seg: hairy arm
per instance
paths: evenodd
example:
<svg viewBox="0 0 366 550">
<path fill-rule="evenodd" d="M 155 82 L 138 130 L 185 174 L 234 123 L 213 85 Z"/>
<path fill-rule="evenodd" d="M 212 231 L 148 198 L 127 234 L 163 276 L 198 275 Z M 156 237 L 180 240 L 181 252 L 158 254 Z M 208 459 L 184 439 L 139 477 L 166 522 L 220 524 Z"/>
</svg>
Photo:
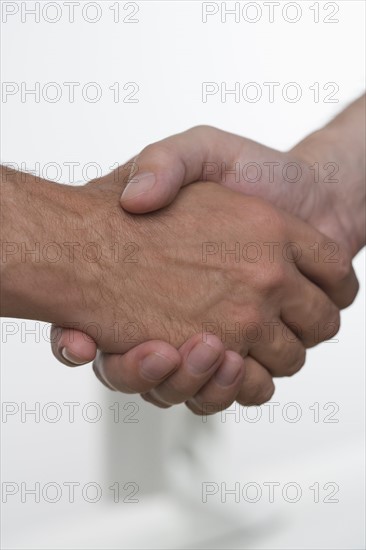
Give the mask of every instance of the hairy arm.
<svg viewBox="0 0 366 550">
<path fill-rule="evenodd" d="M 72 263 L 65 260 L 66 248 L 64 244 L 70 240 L 66 233 L 66 228 L 76 222 L 76 214 L 69 196 L 70 190 L 66 193 L 64 187 L 36 177 L 27 173 L 18 172 L 6 167 L 1 167 L 1 230 L 2 234 L 1 253 L 1 315 L 12 317 L 30 318 L 48 321 L 58 318 L 61 322 L 66 307 L 77 300 L 77 290 L 75 286 L 66 292 L 67 284 L 74 267 Z"/>
</svg>

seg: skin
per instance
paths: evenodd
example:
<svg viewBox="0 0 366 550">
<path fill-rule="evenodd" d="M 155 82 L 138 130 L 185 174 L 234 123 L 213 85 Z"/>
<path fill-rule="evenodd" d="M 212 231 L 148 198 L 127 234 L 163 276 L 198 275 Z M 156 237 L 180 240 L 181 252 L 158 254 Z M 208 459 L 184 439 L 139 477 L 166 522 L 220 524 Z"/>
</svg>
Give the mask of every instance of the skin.
<svg viewBox="0 0 366 550">
<path fill-rule="evenodd" d="M 326 126 L 310 135 L 291 150 L 285 153 L 271 149 L 253 141 L 206 126 L 197 127 L 149 146 L 131 162 L 121 168 L 121 188 L 125 188 L 126 170 L 131 170 L 130 183 L 121 196 L 121 207 L 133 213 L 146 213 L 160 208 L 171 203 L 182 187 L 206 178 L 247 195 L 254 195 L 265 199 L 307 222 L 340 244 L 345 274 L 349 273 L 350 260 L 364 245 L 365 166 L 364 162 L 365 138 L 364 120 L 365 116 L 365 99 L 363 95 Z M 119 373 L 119 390 L 124 391 L 124 381 L 127 376 L 131 387 L 136 388 L 142 376 L 138 360 L 148 342 L 125 354 L 114 357 L 104 354 L 98 354 L 93 369 L 107 386 L 111 377 L 109 366 L 112 360 Z M 96 344 L 77 331 L 64 330 L 58 332 L 53 345 L 53 352 L 59 360 L 69 365 L 82 364 L 96 358 Z M 245 378 L 248 387 L 253 387 L 252 393 L 240 402 L 247 404 L 264 402 L 264 394 L 270 394 L 270 390 L 260 391 L 261 383 L 265 381 L 265 389 L 270 387 L 263 365 L 253 364 L 251 359 L 247 357 Z M 282 169 L 290 162 L 301 168 L 301 175 L 295 183 L 285 180 Z M 217 402 L 217 388 L 209 382 L 205 387 L 205 399 L 213 404 Z M 142 396 L 160 406 L 166 406 L 167 395 L 162 401 L 158 384 L 151 400 L 151 393 Z M 259 165 L 262 176 L 254 183 L 256 172 L 243 172 L 243 167 L 250 162 Z M 226 368 L 237 358 L 226 351 L 223 362 L 216 371 Z M 202 401 L 198 407 L 195 398 L 186 403 L 195 412 L 202 413 Z M 160 342 L 161 349 L 172 358 L 175 351 L 172 347 L 168 348 L 165 342 Z M 239 166 L 239 177 L 224 172 Z M 149 180 L 144 174 L 154 174 L 153 186 Z M 181 352 L 182 364 L 180 368 L 184 369 L 185 355 Z M 171 377 L 178 378 L 175 371 Z"/>
<path fill-rule="evenodd" d="M 201 410 L 213 394 L 217 408 L 227 407 L 234 399 L 246 403 L 269 398 L 273 391 L 271 376 L 291 375 L 303 366 L 306 348 L 333 336 L 339 328 L 339 308 L 351 303 L 357 291 L 357 282 L 348 256 L 340 252 L 335 263 L 326 262 L 329 239 L 305 223 L 258 197 L 248 197 L 211 182 L 186 187 L 170 206 L 154 214 L 136 217 L 119 208 L 120 182 L 113 175 L 77 188 L 41 181 L 29 175 L 22 181 L 20 173 L 4 170 L 2 190 L 2 225 L 5 248 L 2 265 L 1 314 L 10 317 L 20 317 L 82 328 L 101 350 L 101 367 L 97 369 L 100 378 L 112 388 L 140 392 L 153 402 L 158 401 L 164 406 L 188 401 L 192 410 Z M 203 258 L 204 243 L 223 243 L 228 248 L 254 241 L 262 252 L 255 263 L 211 252 Z M 149 357 L 139 361 L 139 367 L 148 375 L 136 381 L 132 371 L 120 372 L 119 355 L 148 340 L 152 342 Z M 150 357 L 159 340 L 168 340 L 173 348 L 179 349 L 183 360 L 179 370 L 180 359 L 164 363 L 165 372 L 162 377 L 159 364 L 165 353 Z M 240 326 L 240 334 L 225 338 L 226 355 L 217 336 L 204 333 L 197 341 L 197 336 L 208 323 L 214 326 Z M 129 262 L 110 253 L 114 242 L 133 243 L 138 261 Z M 243 328 L 255 324 L 261 337 L 255 339 Z M 124 337 L 126 322 L 135 328 L 133 339 Z M 320 256 L 316 261 L 311 246 L 319 244 Z M 100 254 L 85 255 L 90 243 Z M 49 250 L 49 243 L 59 251 L 58 260 Z M 41 254 L 25 254 L 24 250 L 35 250 L 38 245 Z M 272 253 L 268 252 L 266 243 L 276 243 Z M 123 330 L 116 337 L 115 326 Z M 268 325 L 275 327 L 273 333 L 267 330 Z M 70 253 L 70 242 L 77 244 Z M 248 357 L 245 368 L 241 357 Z M 315 335 L 313 325 L 319 329 Z"/>
</svg>

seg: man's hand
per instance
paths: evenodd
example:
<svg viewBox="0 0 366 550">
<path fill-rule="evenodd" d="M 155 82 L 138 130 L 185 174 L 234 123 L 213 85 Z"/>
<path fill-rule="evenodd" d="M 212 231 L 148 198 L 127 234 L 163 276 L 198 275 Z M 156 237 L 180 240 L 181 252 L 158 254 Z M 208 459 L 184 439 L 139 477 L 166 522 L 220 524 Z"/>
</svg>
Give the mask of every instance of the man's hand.
<svg viewBox="0 0 366 550">
<path fill-rule="evenodd" d="M 123 186 L 121 204 L 124 209 L 133 213 L 142 213 L 154 211 L 171 203 L 182 187 L 202 180 L 214 181 L 241 193 L 261 197 L 307 222 L 348 249 L 352 258 L 365 243 L 365 218 L 364 214 L 365 192 L 365 96 L 362 96 L 321 130 L 311 134 L 290 151 L 283 153 L 246 138 L 207 126 L 199 126 L 148 146 L 129 163 L 130 175 L 127 187 Z"/>
<path fill-rule="evenodd" d="M 348 258 L 345 262 L 344 270 L 350 269 L 350 259 L 363 244 L 364 172 L 364 130 L 361 125 L 364 115 L 364 97 L 356 102 L 322 130 L 311 135 L 291 151 L 284 154 L 247 139 L 209 127 L 198 127 L 149 146 L 139 155 L 119 171 L 120 181 L 125 183 L 127 168 L 130 173 L 129 184 L 122 194 L 121 204 L 127 211 L 139 213 L 148 212 L 170 204 L 182 186 L 207 178 L 245 194 L 261 196 L 305 220 L 340 243 Z M 96 353 L 95 343 L 91 341 L 85 342 L 85 338 L 80 332 L 64 330 L 54 347 L 54 354 L 64 362 L 60 349 L 72 354 L 73 363 L 84 363 L 93 359 Z M 123 359 L 137 376 L 138 366 L 125 355 Z M 104 359 L 98 358 L 98 364 L 102 365 Z M 126 371 L 120 358 L 122 372 Z M 141 352 L 144 344 L 135 350 Z M 169 353 L 173 354 L 174 350 L 170 348 Z"/>
<path fill-rule="evenodd" d="M 122 275 L 121 270 L 125 267 L 109 261 L 98 268 L 102 279 L 100 294 L 103 298 L 99 304 L 93 302 L 93 319 L 84 291 L 85 306 L 80 328 L 94 338 L 99 348 L 104 350 L 97 360 L 96 369 L 100 377 L 116 390 L 143 392 L 147 399 L 164 406 L 196 398 L 188 404 L 197 412 L 209 401 L 225 407 L 235 396 L 225 399 L 222 389 L 205 387 L 224 358 L 222 351 L 210 356 L 211 367 L 197 382 L 197 371 L 192 376 L 192 364 L 186 359 L 184 342 L 196 333 L 213 332 L 223 340 L 227 348 L 244 356 L 248 355 L 247 372 L 237 399 L 246 404 L 258 403 L 259 388 L 263 387 L 261 398 L 269 397 L 273 391 L 270 374 L 274 376 L 291 375 L 301 367 L 305 358 L 305 348 L 331 337 L 339 328 L 339 312 L 326 294 L 341 308 L 353 301 L 357 285 L 348 257 L 337 252 L 334 263 L 326 261 L 329 254 L 329 240 L 307 225 L 258 198 L 245 197 L 209 182 L 184 189 L 172 206 L 151 216 L 128 218 L 128 236 L 138 249 L 138 262 L 127 267 L 127 272 Z M 134 372 L 121 369 L 121 356 L 106 355 L 112 351 L 127 352 L 132 344 L 112 340 L 109 334 L 97 335 L 88 327 L 93 320 L 109 327 L 116 321 L 138 325 L 138 334 L 134 344 L 148 340 L 163 339 L 180 348 L 183 356 L 183 366 L 152 391 L 137 385 Z M 105 244 L 105 224 L 110 240 L 118 241 L 122 235 L 119 223 L 118 195 L 120 190 L 118 179 L 112 174 L 101 185 L 97 180 L 86 186 L 84 200 L 93 214 L 88 223 Z M 200 352 L 196 368 L 205 364 L 207 358 Z M 314 246 L 320 255 L 314 257 Z M 236 375 L 240 365 L 236 360 Z"/>
</svg>

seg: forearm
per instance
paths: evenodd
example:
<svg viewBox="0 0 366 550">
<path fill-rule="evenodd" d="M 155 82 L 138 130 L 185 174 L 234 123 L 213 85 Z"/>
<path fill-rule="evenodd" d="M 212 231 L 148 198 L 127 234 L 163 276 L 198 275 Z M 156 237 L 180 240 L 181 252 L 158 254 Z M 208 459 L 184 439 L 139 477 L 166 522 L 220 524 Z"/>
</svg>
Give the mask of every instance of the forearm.
<svg viewBox="0 0 366 550">
<path fill-rule="evenodd" d="M 322 129 L 311 134 L 296 146 L 292 151 L 295 155 L 300 155 L 310 166 L 317 162 L 321 167 L 328 163 L 334 163 L 336 171 L 332 177 L 333 181 L 324 180 L 319 182 L 321 192 L 325 191 L 329 200 L 329 204 L 332 208 L 347 236 L 353 255 L 357 253 L 365 244 L 365 107 L 365 95 L 353 103 Z"/>
<path fill-rule="evenodd" d="M 37 178 L 30 174 L 13 171 L 6 167 L 1 167 L 1 231 L 2 235 L 1 252 L 1 316 L 29 318 L 46 321 L 61 320 L 66 314 L 66 310 L 73 300 L 77 301 L 78 288 L 67 284 L 71 279 L 76 264 L 67 260 L 65 244 L 69 240 L 65 230 L 76 223 L 77 219 L 72 204 L 69 187 L 67 192 L 64 186 Z"/>
</svg>

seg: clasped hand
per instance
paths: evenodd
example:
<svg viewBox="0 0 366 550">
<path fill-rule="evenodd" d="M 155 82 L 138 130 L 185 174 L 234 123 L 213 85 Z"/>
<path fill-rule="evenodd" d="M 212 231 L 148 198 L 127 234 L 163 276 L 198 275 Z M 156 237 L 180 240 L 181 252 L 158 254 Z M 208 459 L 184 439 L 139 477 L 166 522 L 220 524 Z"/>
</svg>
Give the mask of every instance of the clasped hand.
<svg viewBox="0 0 366 550">
<path fill-rule="evenodd" d="M 271 398 L 274 390 L 273 377 L 293 375 L 304 365 L 306 348 L 333 337 L 339 329 L 339 309 L 351 303 L 357 291 L 357 283 L 349 257 L 343 247 L 329 246 L 331 240 L 306 223 L 260 198 L 246 196 L 211 182 L 201 182 L 183 189 L 171 205 L 155 213 L 138 216 L 125 213 L 119 205 L 121 182 L 115 172 L 78 189 L 76 205 L 82 215 L 85 238 L 100 244 L 101 249 L 111 248 L 114 243 L 134 243 L 137 261 L 120 263 L 107 254 L 91 266 L 92 273 L 82 290 L 82 300 L 74 308 L 73 318 L 63 317 L 54 329 L 53 351 L 60 360 L 69 365 L 82 364 L 95 358 L 97 346 L 99 351 L 94 362 L 94 370 L 99 379 L 110 388 L 128 393 L 139 392 L 143 398 L 161 407 L 184 402 L 195 414 L 210 413 L 227 407 L 235 400 L 244 405 L 260 404 Z M 133 341 L 116 337 L 112 327 L 136 326 Z M 67 328 L 70 320 L 80 329 Z M 102 328 L 97 335 L 94 329 L 95 323 Z M 85 269 L 80 260 L 75 269 Z M 336 251 L 329 262 L 330 251 Z"/>
</svg>

